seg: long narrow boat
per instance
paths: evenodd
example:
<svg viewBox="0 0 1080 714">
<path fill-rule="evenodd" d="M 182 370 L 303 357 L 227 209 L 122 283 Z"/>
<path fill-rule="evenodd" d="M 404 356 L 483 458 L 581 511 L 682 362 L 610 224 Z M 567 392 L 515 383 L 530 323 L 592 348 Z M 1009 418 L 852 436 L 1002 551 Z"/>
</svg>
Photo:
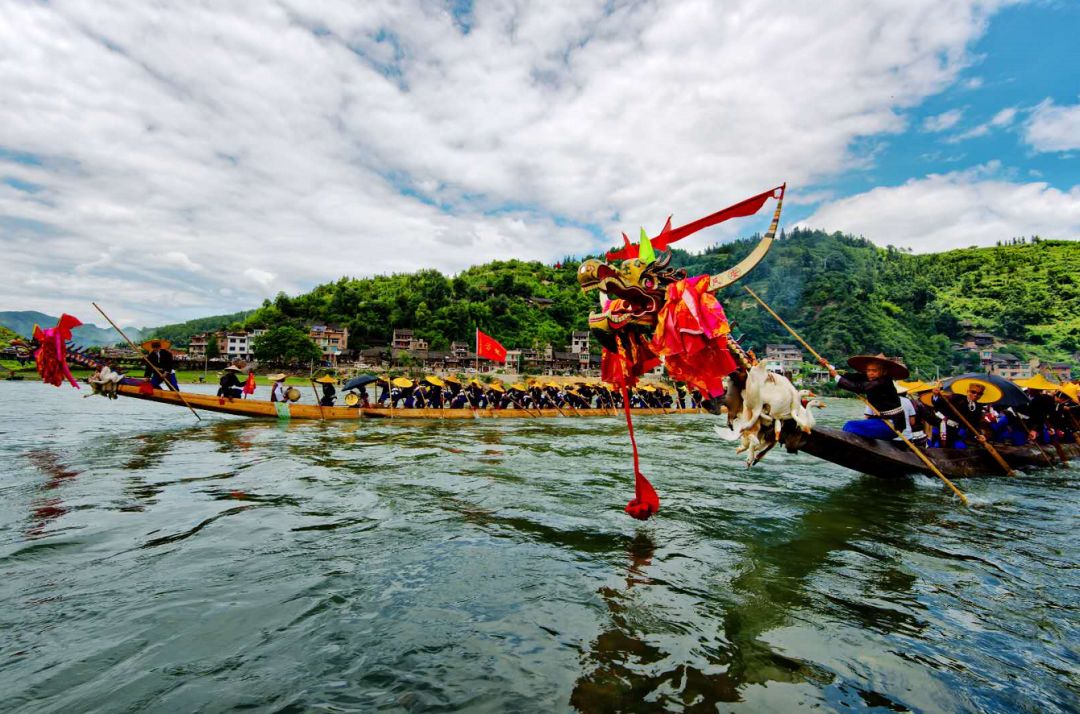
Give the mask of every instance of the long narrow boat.
<svg viewBox="0 0 1080 714">
<path fill-rule="evenodd" d="M 354 420 L 362 418 L 387 419 L 463 419 L 486 418 L 542 418 L 622 416 L 622 409 L 602 408 L 576 409 L 571 407 L 535 409 L 502 409 L 480 408 L 476 409 L 428 408 L 396 409 L 385 407 L 358 408 L 341 406 L 321 407 L 317 405 L 276 402 L 252 399 L 235 399 L 193 392 L 175 392 L 155 389 L 149 392 L 142 392 L 138 386 L 120 384 L 116 393 L 121 396 L 184 407 L 185 402 L 196 409 L 240 416 L 283 419 L 340 420 Z M 649 415 L 695 414 L 702 411 L 698 409 L 635 408 L 630 410 L 634 416 Z"/>
<path fill-rule="evenodd" d="M 933 475 L 929 468 L 902 442 L 871 439 L 834 429 L 815 427 L 809 434 L 785 427 L 782 437 L 783 444 L 791 452 L 802 452 L 859 472 L 886 478 L 896 478 L 916 474 Z M 975 446 L 967 449 L 927 448 L 923 451 L 947 478 L 1002 476 L 1002 469 L 984 448 Z M 1052 445 L 1041 449 L 1033 444 L 1018 446 L 994 444 L 995 448 L 1013 469 L 1027 470 L 1046 467 L 1060 458 Z M 1062 453 L 1069 459 L 1080 459 L 1080 443 L 1061 444 Z"/>
</svg>

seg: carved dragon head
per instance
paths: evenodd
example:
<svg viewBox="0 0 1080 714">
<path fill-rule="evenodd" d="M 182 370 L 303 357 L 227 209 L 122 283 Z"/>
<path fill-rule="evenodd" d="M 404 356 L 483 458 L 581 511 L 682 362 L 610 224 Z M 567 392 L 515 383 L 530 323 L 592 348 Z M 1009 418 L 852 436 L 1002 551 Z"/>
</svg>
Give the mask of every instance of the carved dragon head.
<svg viewBox="0 0 1080 714">
<path fill-rule="evenodd" d="M 665 255 L 650 264 L 636 258 L 623 261 L 616 266 L 596 259 L 587 260 L 579 267 L 578 280 L 583 292 L 601 291 L 610 298 L 599 313 L 592 313 L 589 318 L 589 329 L 605 333 L 628 329 L 651 332 L 656 327 L 658 314 L 665 301 L 665 293 L 668 285 L 687 276 L 685 271 L 669 268 L 670 254 Z"/>
</svg>

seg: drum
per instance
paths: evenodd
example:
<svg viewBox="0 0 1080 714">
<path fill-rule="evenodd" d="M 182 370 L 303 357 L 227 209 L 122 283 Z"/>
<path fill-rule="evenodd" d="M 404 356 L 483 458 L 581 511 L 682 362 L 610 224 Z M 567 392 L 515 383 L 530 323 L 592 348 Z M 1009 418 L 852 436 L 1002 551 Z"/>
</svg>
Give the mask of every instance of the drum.
<svg viewBox="0 0 1080 714">
<path fill-rule="evenodd" d="M 289 387 L 285 392 L 285 396 L 287 400 L 291 402 L 295 402 L 299 400 L 301 396 L 301 392 L 295 387 Z"/>
<path fill-rule="evenodd" d="M 346 406 L 351 407 L 357 406 L 360 402 L 360 398 L 358 394 L 354 392 L 348 392 L 344 398 L 344 402 Z"/>
</svg>

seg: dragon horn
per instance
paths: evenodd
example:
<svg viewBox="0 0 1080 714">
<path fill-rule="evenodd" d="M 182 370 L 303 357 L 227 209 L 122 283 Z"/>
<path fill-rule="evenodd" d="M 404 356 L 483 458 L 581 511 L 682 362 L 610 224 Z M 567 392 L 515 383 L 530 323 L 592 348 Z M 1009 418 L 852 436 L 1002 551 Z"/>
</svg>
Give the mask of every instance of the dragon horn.
<svg viewBox="0 0 1080 714">
<path fill-rule="evenodd" d="M 774 215 L 769 230 L 756 247 L 752 250 L 750 254 L 731 269 L 711 276 L 708 289 L 714 291 L 731 285 L 751 271 L 767 254 L 775 237 L 781 212 L 786 183 L 780 187 L 780 193 Z"/>
</svg>

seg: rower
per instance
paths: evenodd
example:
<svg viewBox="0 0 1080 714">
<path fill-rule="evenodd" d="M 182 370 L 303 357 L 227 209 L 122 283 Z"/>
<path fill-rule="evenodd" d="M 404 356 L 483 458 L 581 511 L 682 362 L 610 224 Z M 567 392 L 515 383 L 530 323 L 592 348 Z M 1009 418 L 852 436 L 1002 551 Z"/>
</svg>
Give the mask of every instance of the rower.
<svg viewBox="0 0 1080 714">
<path fill-rule="evenodd" d="M 277 373 L 266 376 L 272 383 L 272 388 L 270 402 L 283 402 L 287 401 L 285 393 L 285 386 L 286 374 L 282 373 Z"/>
<path fill-rule="evenodd" d="M 902 433 L 909 424 L 893 380 L 906 378 L 910 375 L 906 366 L 880 353 L 876 355 L 858 355 L 849 359 L 846 363 L 857 372 L 841 376 L 834 367 L 822 358 L 820 362 L 829 372 L 841 389 L 864 395 L 877 414 L 872 414 L 861 420 L 848 421 L 843 427 L 843 431 L 874 439 L 889 440 L 896 438 L 896 434 L 884 420 L 888 419 L 897 432 Z"/>
<path fill-rule="evenodd" d="M 216 396 L 238 399 L 242 397 L 242 387 L 237 376 L 242 370 L 238 367 L 234 365 L 229 365 L 224 370 L 219 382 L 219 389 Z"/>
<path fill-rule="evenodd" d="M 960 422 L 953 410 L 960 413 L 976 430 L 982 430 L 986 412 L 986 405 L 998 401 L 1002 396 L 1001 390 L 989 382 L 973 378 L 955 380 L 950 386 L 951 394 L 943 394 L 940 384 L 933 388 L 931 402 L 935 409 L 944 416 L 943 432 L 941 436 L 941 446 L 960 449 L 968 448 L 966 439 L 973 438 L 980 442 L 985 442 L 986 438 L 982 433 L 970 434 L 966 426 Z"/>
</svg>

